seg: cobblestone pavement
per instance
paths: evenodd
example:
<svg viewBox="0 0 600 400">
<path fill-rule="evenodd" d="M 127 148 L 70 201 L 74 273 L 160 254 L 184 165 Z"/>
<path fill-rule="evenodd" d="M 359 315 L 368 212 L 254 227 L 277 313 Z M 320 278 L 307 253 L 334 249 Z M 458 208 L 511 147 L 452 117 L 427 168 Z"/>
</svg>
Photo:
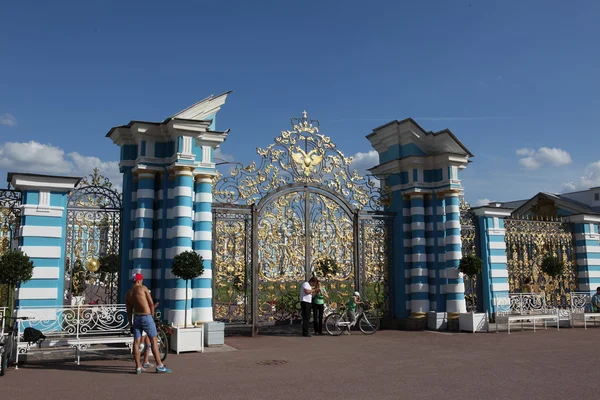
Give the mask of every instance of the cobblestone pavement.
<svg viewBox="0 0 600 400">
<path fill-rule="evenodd" d="M 551 329 L 532 332 L 466 334 L 425 332 L 381 331 L 370 337 L 357 332 L 350 336 L 306 338 L 295 336 L 230 337 L 225 342 L 238 351 L 211 351 L 204 354 L 190 353 L 180 355 L 170 354 L 166 364 L 175 371 L 168 376 L 150 372 L 137 376 L 133 374 L 133 362 L 122 356 L 118 359 L 86 360 L 79 367 L 72 362 L 32 362 L 18 370 L 10 369 L 0 381 L 2 398 L 19 400 L 44 399 L 106 398 L 169 399 L 273 399 L 288 398 L 351 399 L 554 399 L 587 398 L 597 391 L 597 377 L 594 373 L 600 353 L 598 343 L 600 329 Z"/>
</svg>

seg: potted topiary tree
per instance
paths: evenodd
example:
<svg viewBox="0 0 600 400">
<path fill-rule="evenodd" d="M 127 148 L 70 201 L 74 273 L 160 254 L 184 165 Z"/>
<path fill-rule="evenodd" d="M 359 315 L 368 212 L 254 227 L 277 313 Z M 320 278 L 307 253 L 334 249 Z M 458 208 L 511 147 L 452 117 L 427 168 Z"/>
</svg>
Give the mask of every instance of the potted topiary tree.
<svg viewBox="0 0 600 400">
<path fill-rule="evenodd" d="M 549 281 L 553 283 L 554 279 L 563 273 L 565 265 L 558 257 L 551 254 L 547 254 L 542 260 L 540 267 L 541 271 L 549 277 Z M 557 307 L 558 300 L 552 290 L 551 295 L 551 301 L 556 304 L 552 304 Z"/>
<path fill-rule="evenodd" d="M 181 279 L 185 280 L 185 301 L 184 324 L 183 330 L 180 326 L 175 327 L 175 335 L 172 336 L 171 345 L 174 351 L 178 353 L 182 351 L 198 351 L 202 349 L 202 328 L 195 325 L 189 328 L 187 323 L 188 307 L 188 281 L 198 277 L 203 274 L 204 270 L 202 256 L 193 251 L 186 251 L 175 256 L 171 267 L 171 271 L 173 275 Z"/>
<path fill-rule="evenodd" d="M 100 274 L 100 280 L 105 283 L 108 283 L 108 295 L 112 300 L 113 288 L 116 283 L 115 274 L 119 273 L 120 267 L 120 258 L 118 254 L 112 253 L 100 257 L 99 262 L 99 267 L 98 271 Z"/>
<path fill-rule="evenodd" d="M 11 316 L 15 306 L 15 288 L 19 285 L 30 280 L 33 275 L 34 264 L 26 254 L 19 250 L 9 250 L 0 257 L 0 283 L 8 286 L 8 302 L 10 309 Z"/>
<path fill-rule="evenodd" d="M 489 326 L 488 316 L 487 313 L 477 313 L 473 307 L 470 312 L 464 313 L 460 313 L 459 318 L 459 330 L 464 331 L 474 332 L 481 331 L 487 331 Z M 482 273 L 483 264 L 482 260 L 474 254 L 470 254 L 462 257 L 460 261 L 458 269 L 464 275 L 468 277 L 468 284 L 471 285 L 470 290 L 473 296 L 475 296 L 475 283 L 478 275 Z"/>
<path fill-rule="evenodd" d="M 74 264 L 73 270 L 71 278 L 71 305 L 75 306 L 84 304 L 85 300 L 85 291 L 87 287 L 86 280 L 86 272 L 80 259 L 77 259 Z"/>
</svg>

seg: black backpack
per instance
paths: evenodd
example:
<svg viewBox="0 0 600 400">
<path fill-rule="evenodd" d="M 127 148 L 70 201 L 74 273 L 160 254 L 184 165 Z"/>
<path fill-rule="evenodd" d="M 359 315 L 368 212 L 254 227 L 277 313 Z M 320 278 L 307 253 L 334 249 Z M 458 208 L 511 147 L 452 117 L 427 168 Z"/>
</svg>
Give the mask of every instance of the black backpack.
<svg viewBox="0 0 600 400">
<path fill-rule="evenodd" d="M 46 337 L 45 336 L 42 332 L 34 328 L 28 327 L 24 329 L 24 332 L 23 337 L 24 341 L 31 345 L 32 344 L 38 344 L 39 347 L 41 347 L 41 344 Z"/>
</svg>

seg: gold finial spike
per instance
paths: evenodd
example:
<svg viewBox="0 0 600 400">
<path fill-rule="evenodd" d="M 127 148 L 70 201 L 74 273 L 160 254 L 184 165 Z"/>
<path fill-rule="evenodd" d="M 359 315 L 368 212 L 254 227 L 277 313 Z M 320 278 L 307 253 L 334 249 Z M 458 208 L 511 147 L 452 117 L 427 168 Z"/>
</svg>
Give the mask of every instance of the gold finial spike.
<svg viewBox="0 0 600 400">
<path fill-rule="evenodd" d="M 303 112 L 303 119 L 306 120 L 307 118 L 307 112 L 305 109 Z"/>
</svg>

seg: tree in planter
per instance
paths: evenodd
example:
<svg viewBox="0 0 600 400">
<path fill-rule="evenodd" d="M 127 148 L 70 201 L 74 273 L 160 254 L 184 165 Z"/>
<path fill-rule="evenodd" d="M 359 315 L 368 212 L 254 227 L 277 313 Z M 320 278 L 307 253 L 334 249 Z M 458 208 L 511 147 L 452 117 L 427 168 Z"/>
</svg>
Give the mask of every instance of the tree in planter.
<svg viewBox="0 0 600 400">
<path fill-rule="evenodd" d="M 466 299 L 470 304 L 471 312 L 473 312 L 476 306 L 476 301 L 475 303 L 476 295 L 476 278 L 482 271 L 483 263 L 480 258 L 473 254 L 469 254 L 462 257 L 459 264 L 459 271 L 468 277 L 469 287 L 470 293 L 465 297 L 471 297 Z"/>
<path fill-rule="evenodd" d="M 172 274 L 181 279 L 185 279 L 185 292 L 186 294 L 184 324 L 187 329 L 187 314 L 188 294 L 187 289 L 189 280 L 193 279 L 203 274 L 204 270 L 202 256 L 193 251 L 186 251 L 175 256 L 171 268 Z"/>
<path fill-rule="evenodd" d="M 550 277 L 554 278 L 562 274 L 564 269 L 564 264 L 558 257 L 548 254 L 543 259 L 540 267 L 541 271 Z"/>
<path fill-rule="evenodd" d="M 87 286 L 86 281 L 86 272 L 80 259 L 77 259 L 75 262 L 72 274 L 71 281 L 71 296 L 81 296 L 85 291 Z"/>
<path fill-rule="evenodd" d="M 105 282 L 108 276 L 109 288 L 109 296 L 112 296 L 113 287 L 114 279 L 114 274 L 118 273 L 120 269 L 120 258 L 118 254 L 112 253 L 100 257 L 99 262 L 99 267 L 98 271 L 101 273 L 100 279 Z"/>
<path fill-rule="evenodd" d="M 17 285 L 28 281 L 32 278 L 34 265 L 28 256 L 19 250 L 12 250 L 3 254 L 0 258 L 0 284 L 5 284 L 8 288 L 10 311 L 14 310 L 14 292 Z"/>
<path fill-rule="evenodd" d="M 549 277 L 554 286 L 555 278 L 562 274 L 564 270 L 565 265 L 560 259 L 560 258 L 551 254 L 547 254 L 542 260 L 540 267 L 540 270 Z M 550 292 L 550 302 L 555 303 L 560 299 L 557 296 L 555 289 Z M 548 296 L 547 292 L 545 296 Z"/>
</svg>

